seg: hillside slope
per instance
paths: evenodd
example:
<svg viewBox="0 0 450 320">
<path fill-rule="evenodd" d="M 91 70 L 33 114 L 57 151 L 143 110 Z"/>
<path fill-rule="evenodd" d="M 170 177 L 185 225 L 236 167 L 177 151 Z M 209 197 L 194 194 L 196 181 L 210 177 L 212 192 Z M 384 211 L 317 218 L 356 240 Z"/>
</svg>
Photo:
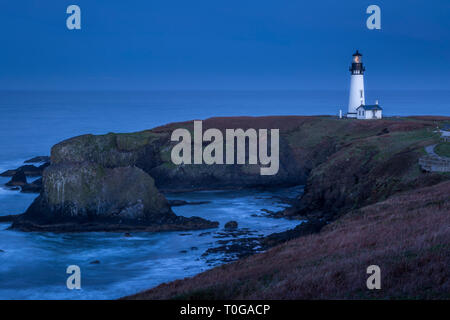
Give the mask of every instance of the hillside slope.
<svg viewBox="0 0 450 320">
<path fill-rule="evenodd" d="M 209 270 L 194 277 L 161 285 L 153 289 L 126 298 L 129 299 L 350 299 L 371 298 L 418 299 L 450 298 L 450 197 L 450 180 L 436 185 L 395 195 L 384 201 L 353 211 L 327 226 L 318 234 L 292 240 L 260 254 Z M 366 287 L 366 267 L 374 264 L 381 267 L 381 290 L 370 291 Z"/>
</svg>

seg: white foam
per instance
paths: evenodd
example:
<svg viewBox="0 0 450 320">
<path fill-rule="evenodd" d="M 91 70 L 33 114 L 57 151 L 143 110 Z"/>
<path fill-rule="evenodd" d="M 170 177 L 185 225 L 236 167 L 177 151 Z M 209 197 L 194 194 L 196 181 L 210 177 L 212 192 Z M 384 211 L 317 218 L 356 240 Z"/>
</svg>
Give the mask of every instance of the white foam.
<svg viewBox="0 0 450 320">
<path fill-rule="evenodd" d="M 0 187 L 0 196 L 4 196 L 13 195 L 11 194 L 19 192 L 19 190 L 12 190 L 2 187 Z"/>
</svg>

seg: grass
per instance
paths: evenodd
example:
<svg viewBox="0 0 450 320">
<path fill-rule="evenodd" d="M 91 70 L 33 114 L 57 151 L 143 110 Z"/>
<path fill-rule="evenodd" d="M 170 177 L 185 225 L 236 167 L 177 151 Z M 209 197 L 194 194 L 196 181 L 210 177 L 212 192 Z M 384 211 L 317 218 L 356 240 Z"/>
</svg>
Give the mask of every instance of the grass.
<svg viewBox="0 0 450 320">
<path fill-rule="evenodd" d="M 153 141 L 158 138 L 159 135 L 147 130 L 148 131 L 143 131 L 139 132 L 122 134 L 116 134 L 116 143 L 119 150 L 126 151 L 133 151 L 138 149 L 144 147 Z"/>
<path fill-rule="evenodd" d="M 229 264 L 218 267 L 193 277 L 168 283 L 130 297 L 132 299 L 171 299 L 175 298 L 192 299 L 204 298 L 213 299 L 450 299 L 450 257 L 448 253 L 450 249 L 450 200 L 448 196 L 450 192 L 450 180 L 436 185 L 392 196 L 386 200 L 349 213 L 326 227 L 321 233 L 292 240 L 263 253 Z M 366 268 L 373 263 L 381 267 L 381 290 L 367 290 L 366 285 L 367 276 Z"/>
<path fill-rule="evenodd" d="M 439 143 L 434 149 L 437 154 L 441 156 L 450 158 L 450 143 L 448 142 L 441 142 L 443 143 Z"/>
</svg>

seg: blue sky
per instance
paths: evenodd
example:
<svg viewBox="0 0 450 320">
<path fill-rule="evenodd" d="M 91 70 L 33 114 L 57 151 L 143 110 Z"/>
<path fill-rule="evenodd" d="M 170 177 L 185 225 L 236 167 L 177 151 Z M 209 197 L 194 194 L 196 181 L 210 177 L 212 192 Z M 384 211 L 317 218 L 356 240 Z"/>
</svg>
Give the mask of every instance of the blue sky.
<svg viewBox="0 0 450 320">
<path fill-rule="evenodd" d="M 17 0 L 2 2 L 0 6 L 0 89 L 74 90 L 81 89 L 145 90 L 184 89 L 188 90 L 217 89 L 345 89 L 348 84 L 350 58 L 356 48 L 363 52 L 371 89 L 450 89 L 450 0 L 356 1 L 215 0 L 134 0 L 122 1 L 100 0 Z M 82 12 L 82 31 L 69 31 L 66 27 L 66 7 L 71 4 L 80 5 Z M 364 10 L 373 3 L 381 6 L 382 30 L 368 30 L 365 26 L 367 15 Z"/>
</svg>

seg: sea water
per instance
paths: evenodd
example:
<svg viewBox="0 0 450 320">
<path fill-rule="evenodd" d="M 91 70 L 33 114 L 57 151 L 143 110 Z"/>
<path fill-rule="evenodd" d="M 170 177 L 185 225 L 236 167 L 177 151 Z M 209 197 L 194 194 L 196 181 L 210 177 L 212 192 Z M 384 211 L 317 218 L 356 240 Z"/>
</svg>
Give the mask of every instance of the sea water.
<svg viewBox="0 0 450 320">
<path fill-rule="evenodd" d="M 136 293 L 164 282 L 194 275 L 213 266 L 209 261 L 209 257 L 201 257 L 208 248 L 219 246 L 218 241 L 235 239 L 236 235 L 232 233 L 228 235 L 223 228 L 224 224 L 231 220 L 237 221 L 240 230 L 245 229 L 252 232 L 251 236 L 261 236 L 295 227 L 300 221 L 270 218 L 260 209 L 280 210 L 287 206 L 273 196 L 294 197 L 302 192 L 298 187 L 270 191 L 252 190 L 228 191 L 215 191 L 167 194 L 168 199 L 179 199 L 189 201 L 211 201 L 205 204 L 173 207 L 175 214 L 186 216 L 197 216 L 220 222 L 219 228 L 204 230 L 176 232 L 137 232 L 128 237 L 121 233 L 109 233 L 103 232 L 58 234 L 45 232 L 36 232 L 30 233 L 8 230 L 9 223 L 0 223 L 0 271 L 0 299 L 112 299 Z M 81 290 L 69 290 L 66 286 L 66 268 L 70 265 L 78 265 L 81 269 Z M 6 196 L 13 198 L 15 202 L 26 202 L 32 200 L 30 196 L 18 193 Z M 99 264 L 91 264 L 98 259 Z"/>
<path fill-rule="evenodd" d="M 121 233 L 77 233 L 73 234 L 29 233 L 6 230 L 10 223 L 0 223 L 0 268 L 0 299 L 103 299 L 116 298 L 150 288 L 163 282 L 194 275 L 212 266 L 201 255 L 209 248 L 218 246 L 217 234 L 228 220 L 236 220 L 241 228 L 248 228 L 255 236 L 288 230 L 300 222 L 266 217 L 260 209 L 279 210 L 286 206 L 271 197 L 275 195 L 294 197 L 302 192 L 297 188 L 269 191 L 248 190 L 234 191 L 215 191 L 168 195 L 168 198 L 192 201 L 211 201 L 204 205 L 174 207 L 176 215 L 197 216 L 221 222 L 219 229 L 187 232 L 133 233 L 133 237 L 126 237 Z M 23 164 L 24 160 L 39 155 L 48 155 L 52 145 L 70 137 L 88 133 L 129 132 L 148 129 L 165 123 L 220 116 L 261 115 L 337 115 L 340 109 L 346 110 L 347 91 L 170 91 L 148 92 L 62 92 L 0 91 L 0 172 Z M 386 115 L 450 115 L 450 91 L 368 91 L 365 96 L 379 99 Z M 1 187 L 9 180 L 0 176 L 0 215 L 23 213 L 37 195 L 24 194 Z M 78 264 L 82 272 L 82 290 L 68 290 L 65 286 L 67 265 Z M 90 264 L 97 259 L 100 264 Z"/>
</svg>

